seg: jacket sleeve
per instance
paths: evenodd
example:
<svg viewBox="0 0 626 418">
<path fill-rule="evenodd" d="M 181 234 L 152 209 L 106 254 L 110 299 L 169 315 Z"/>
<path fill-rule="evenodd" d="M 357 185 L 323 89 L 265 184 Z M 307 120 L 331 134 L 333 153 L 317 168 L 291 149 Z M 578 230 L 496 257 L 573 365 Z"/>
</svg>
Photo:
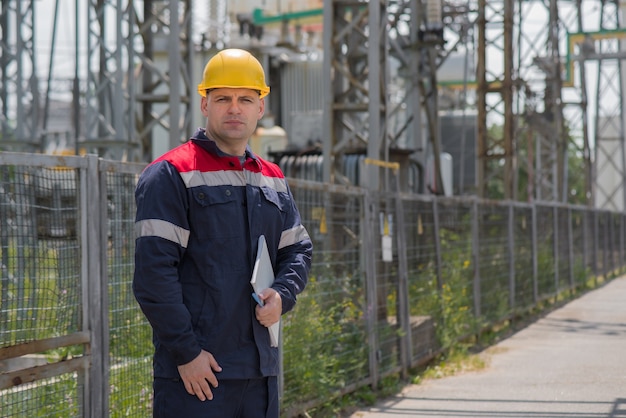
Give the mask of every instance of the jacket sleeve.
<svg viewBox="0 0 626 418">
<path fill-rule="evenodd" d="M 307 283 L 309 271 L 311 266 L 313 245 L 306 229 L 302 224 L 300 214 L 290 190 L 287 188 L 289 200 L 288 207 L 288 214 L 280 239 L 277 256 L 275 280 L 272 286 L 281 296 L 282 302 L 282 314 L 288 312 L 295 306 L 297 295 L 302 292 Z"/>
<path fill-rule="evenodd" d="M 189 235 L 189 227 L 186 214 L 188 205 L 186 188 L 178 172 L 170 163 L 163 161 L 148 166 L 139 179 L 135 194 L 137 209 L 135 228 L 136 235 L 135 264 L 133 283 L 133 292 L 144 314 L 152 326 L 155 339 L 169 351 L 178 365 L 187 363 L 199 355 L 201 349 L 192 329 L 191 316 L 183 301 L 182 291 L 178 271 L 178 265 L 185 252 Z"/>
</svg>

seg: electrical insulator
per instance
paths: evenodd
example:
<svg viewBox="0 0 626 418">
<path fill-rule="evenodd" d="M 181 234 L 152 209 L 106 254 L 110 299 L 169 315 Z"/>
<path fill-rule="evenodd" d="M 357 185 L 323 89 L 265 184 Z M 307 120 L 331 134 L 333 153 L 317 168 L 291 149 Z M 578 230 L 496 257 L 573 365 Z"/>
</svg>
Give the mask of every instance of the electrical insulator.
<svg viewBox="0 0 626 418">
<path fill-rule="evenodd" d="M 442 13 L 442 4 L 441 0 L 426 0 L 426 14 L 427 30 L 437 30 L 443 28 Z"/>
</svg>

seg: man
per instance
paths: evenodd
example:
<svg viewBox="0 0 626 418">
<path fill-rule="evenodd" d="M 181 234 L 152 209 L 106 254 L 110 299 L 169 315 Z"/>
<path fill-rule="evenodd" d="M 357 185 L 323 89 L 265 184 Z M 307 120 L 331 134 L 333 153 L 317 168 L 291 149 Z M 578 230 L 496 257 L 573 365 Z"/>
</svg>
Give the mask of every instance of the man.
<svg viewBox="0 0 626 418">
<path fill-rule="evenodd" d="M 199 109 L 208 122 L 188 142 L 168 152 L 150 164 L 141 175 L 136 190 L 136 248 L 133 290 L 138 303 L 153 328 L 154 354 L 154 417 L 245 418 L 278 417 L 278 349 L 271 346 L 268 328 L 295 306 L 297 296 L 305 287 L 311 262 L 312 245 L 282 172 L 278 166 L 255 155 L 248 146 L 248 141 L 264 113 L 265 97 L 269 92 L 262 66 L 248 51 L 228 49 L 220 52 L 207 63 L 198 91 L 202 97 Z M 251 276 L 260 235 L 265 235 L 275 276 L 272 286 L 259 294 L 263 307 L 252 298 Z"/>
</svg>

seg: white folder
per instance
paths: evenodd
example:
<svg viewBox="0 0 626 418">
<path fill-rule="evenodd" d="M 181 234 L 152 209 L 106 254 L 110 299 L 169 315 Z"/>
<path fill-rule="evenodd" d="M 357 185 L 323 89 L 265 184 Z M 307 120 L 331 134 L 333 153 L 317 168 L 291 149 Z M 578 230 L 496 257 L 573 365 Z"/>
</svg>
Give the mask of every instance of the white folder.
<svg viewBox="0 0 626 418">
<path fill-rule="evenodd" d="M 265 289 L 270 287 L 274 281 L 275 277 L 266 242 L 264 235 L 260 235 L 258 242 L 258 247 L 257 254 L 250 283 L 251 283 L 255 293 L 258 294 Z M 280 320 L 268 328 L 272 347 L 278 347 L 280 327 Z"/>
</svg>

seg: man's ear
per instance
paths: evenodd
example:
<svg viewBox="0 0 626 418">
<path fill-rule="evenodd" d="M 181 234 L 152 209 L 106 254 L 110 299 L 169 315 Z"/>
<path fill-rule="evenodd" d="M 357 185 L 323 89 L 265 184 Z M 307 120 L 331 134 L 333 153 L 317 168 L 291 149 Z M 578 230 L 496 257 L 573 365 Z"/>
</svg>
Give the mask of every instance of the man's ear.
<svg viewBox="0 0 626 418">
<path fill-rule="evenodd" d="M 201 97 L 200 105 L 200 109 L 203 115 L 203 116 L 208 117 L 208 93 L 207 96 L 203 97 Z"/>
<path fill-rule="evenodd" d="M 257 120 L 261 120 L 264 114 L 265 104 L 265 98 L 261 98 L 260 101 L 260 109 L 259 113 L 258 118 Z"/>
</svg>

